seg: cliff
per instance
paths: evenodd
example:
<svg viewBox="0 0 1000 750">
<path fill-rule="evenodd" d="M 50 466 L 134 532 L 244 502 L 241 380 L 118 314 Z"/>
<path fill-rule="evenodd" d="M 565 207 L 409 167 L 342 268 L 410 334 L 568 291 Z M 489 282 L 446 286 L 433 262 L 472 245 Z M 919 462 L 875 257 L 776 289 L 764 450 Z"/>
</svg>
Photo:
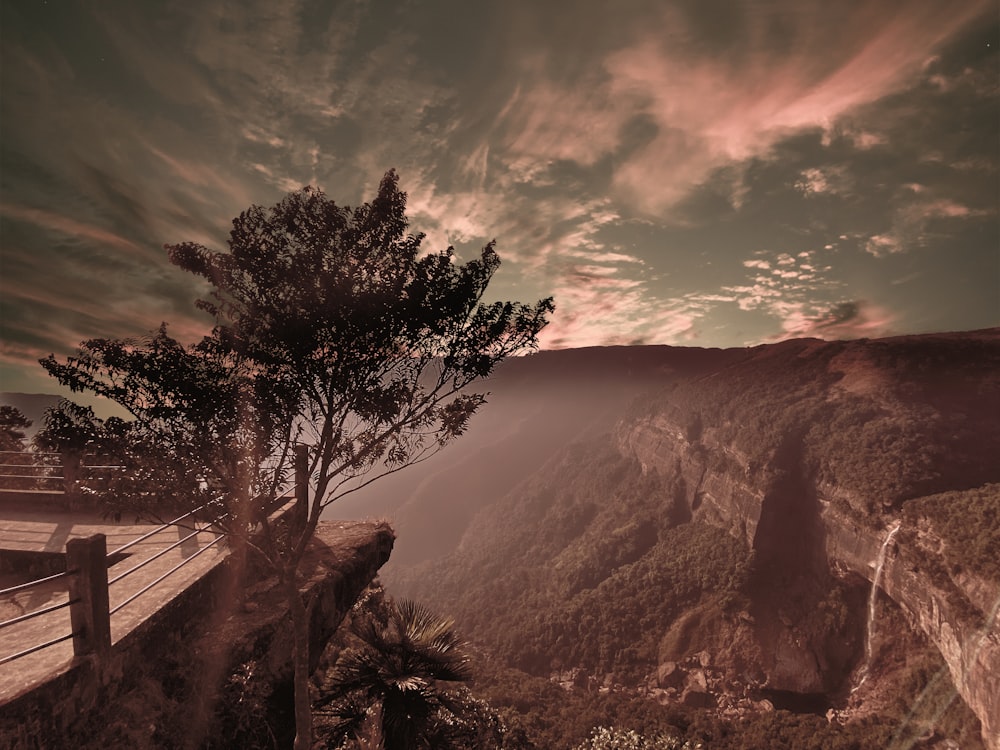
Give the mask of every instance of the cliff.
<svg viewBox="0 0 1000 750">
<path fill-rule="evenodd" d="M 952 681 L 964 701 L 926 714 L 918 730 L 975 746 L 975 733 L 997 748 L 998 649 L 995 610 L 1000 579 L 1000 464 L 1000 330 L 836 343 L 805 339 L 721 353 L 685 369 L 686 349 L 660 353 L 657 386 L 624 407 L 604 429 L 573 436 L 468 521 L 458 546 L 437 560 L 383 576 L 391 589 L 454 613 L 462 630 L 485 644 L 509 666 L 582 690 L 622 691 L 669 706 L 688 706 L 735 722 L 773 708 L 828 715 L 867 747 L 884 746 L 930 688 Z M 854 691 L 865 665 L 868 603 L 875 562 L 890 525 L 902 524 L 887 551 L 880 587 L 900 609 L 877 598 L 873 671 L 861 689 Z M 490 456 L 499 472 L 504 453 Z"/>
<path fill-rule="evenodd" d="M 799 571 L 798 580 L 780 584 L 800 595 L 804 579 L 830 574 L 843 579 L 858 575 L 872 582 L 876 559 L 891 519 L 904 518 L 900 533 L 888 551 L 881 587 L 941 652 L 958 692 L 979 718 L 987 746 L 1000 748 L 1000 633 L 997 622 L 1000 582 L 968 569 L 952 575 L 942 558 L 946 543 L 929 515 L 910 510 L 929 489 L 975 487 L 980 480 L 993 479 L 985 457 L 999 446 L 992 429 L 970 430 L 976 414 L 931 409 L 950 389 L 974 380 L 977 409 L 996 414 L 996 335 L 983 335 L 987 355 L 978 365 L 965 358 L 951 361 L 954 371 L 917 396 L 899 376 L 908 342 L 904 341 L 892 368 L 874 360 L 862 344 L 800 344 L 793 360 L 783 359 L 784 372 L 772 381 L 736 390 L 744 372 L 717 373 L 709 391 L 718 399 L 724 389 L 730 403 L 715 401 L 713 418 L 671 398 L 660 411 L 618 423 L 615 440 L 623 454 L 636 457 L 644 471 L 677 477 L 683 490 L 683 506 L 692 518 L 722 527 L 747 543 L 761 569 L 790 568 Z M 827 690 L 838 665 L 827 644 L 796 627 L 789 604 L 778 596 L 765 599 L 778 607 L 758 622 L 758 639 L 772 642 L 763 652 L 769 688 L 805 693 Z M 933 428 L 947 421 L 986 438 L 975 453 L 964 451 L 966 437 L 954 428 L 931 435 L 926 425 L 917 437 L 899 428 L 900 444 L 883 442 L 866 457 L 889 467 L 893 477 L 870 471 L 844 476 L 840 465 L 861 464 L 869 447 L 864 433 L 873 419 L 883 419 L 882 436 L 921 411 Z M 762 408 L 742 409 L 735 401 L 767 407 L 767 400 L 755 401 L 753 390 L 771 389 L 784 384 L 798 414 L 790 419 L 785 409 L 780 430 L 768 430 Z M 918 366 L 953 349 L 953 342 L 923 340 L 909 364 Z M 832 386 L 825 389 L 822 400 L 810 405 L 812 386 L 833 375 Z M 929 457 L 908 469 L 909 447 L 918 444 Z M 961 476 L 937 456 L 959 457 L 970 471 Z M 839 421 L 844 432 L 832 446 L 824 420 Z M 986 484 L 982 490 L 995 506 L 1000 499 L 1000 485 Z M 997 518 L 987 530 L 995 544 L 1000 538 Z M 704 384 L 689 387 L 686 396 L 696 392 L 705 402 Z M 947 499 L 951 506 L 963 505 L 960 491 Z M 854 441 L 854 450 L 841 447 Z"/>
</svg>

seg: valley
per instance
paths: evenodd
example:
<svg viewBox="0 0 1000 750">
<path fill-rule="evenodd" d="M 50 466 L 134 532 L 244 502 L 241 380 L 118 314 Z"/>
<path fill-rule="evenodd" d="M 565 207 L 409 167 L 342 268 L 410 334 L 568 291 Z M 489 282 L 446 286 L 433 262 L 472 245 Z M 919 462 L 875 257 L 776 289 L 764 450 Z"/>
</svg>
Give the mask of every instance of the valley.
<svg viewBox="0 0 1000 750">
<path fill-rule="evenodd" d="M 775 738 L 794 725 L 829 746 L 998 746 L 1000 651 L 996 611 L 1000 588 L 994 553 L 1000 546 L 1000 425 L 1000 334 L 990 331 L 840 342 L 798 340 L 740 350 L 705 350 L 662 347 L 544 352 L 499 372 L 482 419 L 518 426 L 504 435 L 472 426 L 461 455 L 450 454 L 447 473 L 407 480 L 416 488 L 402 508 L 368 509 L 392 515 L 401 540 L 418 537 L 382 574 L 388 590 L 454 615 L 461 630 L 486 653 L 485 694 L 496 705 L 515 680 L 542 679 L 558 689 L 551 700 L 615 701 L 614 717 L 649 730 L 668 725 L 720 747 L 744 747 L 765 723 Z M 588 727 L 539 734 L 565 743 L 578 741 Z M 530 719 L 534 710 L 509 697 L 511 716 Z M 870 663 L 865 656 L 870 604 L 874 620 Z M 875 594 L 871 586 L 881 549 L 883 567 Z M 596 721 L 600 707 L 583 711 Z"/>
</svg>

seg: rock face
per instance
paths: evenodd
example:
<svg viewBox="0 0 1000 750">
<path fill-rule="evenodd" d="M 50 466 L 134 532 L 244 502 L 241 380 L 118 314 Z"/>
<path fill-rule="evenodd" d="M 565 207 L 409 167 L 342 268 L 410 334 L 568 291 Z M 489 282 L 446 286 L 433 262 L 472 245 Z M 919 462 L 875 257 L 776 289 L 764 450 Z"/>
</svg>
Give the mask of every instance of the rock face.
<svg viewBox="0 0 1000 750">
<path fill-rule="evenodd" d="M 460 543 L 422 571 L 402 571 L 394 580 L 414 597 L 452 610 L 470 634 L 485 639 L 510 665 L 538 675 L 580 667 L 594 675 L 616 672 L 628 684 L 658 691 L 657 701 L 702 700 L 683 680 L 658 685 L 658 666 L 684 660 L 703 649 L 726 675 L 717 711 L 727 696 L 813 712 L 844 704 L 844 711 L 881 710 L 877 700 L 910 688 L 879 681 L 893 673 L 916 685 L 925 678 L 917 659 L 907 661 L 903 643 L 939 649 L 962 695 L 997 747 L 996 625 L 992 619 L 1000 576 L 1000 495 L 976 495 L 1000 483 L 1000 329 L 844 343 L 805 339 L 723 352 L 708 359 L 697 349 L 698 367 L 684 365 L 688 351 L 664 352 L 655 389 L 640 396 L 599 431 L 565 437 L 544 466 L 521 473 L 515 465 L 516 486 L 478 511 L 464 530 Z M 914 628 L 876 654 L 873 676 L 852 702 L 849 696 L 866 650 L 866 618 L 875 562 L 887 528 L 903 522 L 888 552 L 881 585 L 905 613 L 889 612 L 894 622 L 910 621 Z M 972 721 L 966 706 L 953 707 L 957 723 Z M 590 402 L 579 398 L 572 406 L 583 413 Z M 489 454 L 498 467 L 504 456 Z"/>
<path fill-rule="evenodd" d="M 702 428 L 695 437 L 688 428 L 660 413 L 642 419 L 619 423 L 616 434 L 619 450 L 640 460 L 644 471 L 683 479 L 684 502 L 691 517 L 717 525 L 744 539 L 759 559 L 794 559 L 805 576 L 826 566 L 836 576 L 858 575 L 870 581 L 886 530 L 866 524 L 852 508 L 863 503 L 833 485 L 795 477 L 793 469 L 777 460 L 761 465 L 719 437 L 718 429 Z M 982 722 L 984 740 L 989 748 L 1000 748 L 1000 637 L 997 625 L 1000 585 L 970 574 L 954 580 L 927 562 L 940 551 L 943 542 L 928 529 L 902 528 L 887 557 L 881 587 L 903 610 L 914 627 L 923 632 L 940 651 L 961 696 Z M 789 622 L 759 626 L 758 635 L 764 646 L 768 688 L 807 693 L 824 691 L 827 655 Z"/>
</svg>

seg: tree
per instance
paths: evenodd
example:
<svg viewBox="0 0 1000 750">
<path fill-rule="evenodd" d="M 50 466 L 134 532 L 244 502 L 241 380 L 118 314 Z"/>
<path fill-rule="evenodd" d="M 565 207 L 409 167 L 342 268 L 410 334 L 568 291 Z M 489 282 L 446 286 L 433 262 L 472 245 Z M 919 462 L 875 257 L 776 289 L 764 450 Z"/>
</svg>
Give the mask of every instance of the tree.
<svg viewBox="0 0 1000 750">
<path fill-rule="evenodd" d="M 0 451 L 8 454 L 1 457 L 0 463 L 20 467 L 32 467 L 36 462 L 36 456 L 26 453 L 25 430 L 33 424 L 18 408 L 8 405 L 0 405 Z M 37 480 L 32 478 L 34 469 L 6 469 L 0 475 L 3 487 L 8 490 L 37 489 Z"/>
<path fill-rule="evenodd" d="M 445 748 L 458 747 L 481 712 L 481 706 L 454 686 L 472 677 L 464 644 L 454 631 L 452 620 L 440 617 L 424 607 L 411 601 L 380 600 L 377 606 L 354 610 L 350 630 L 354 637 L 354 643 L 342 650 L 335 665 L 326 673 L 318 712 L 327 719 L 327 742 L 339 747 L 351 737 L 377 740 L 387 750 L 404 750 L 423 747 Z"/>
<path fill-rule="evenodd" d="M 15 452 L 24 450 L 26 433 L 23 431 L 33 423 L 26 418 L 22 412 L 15 407 L 8 405 L 0 405 L 0 451 Z"/>
<path fill-rule="evenodd" d="M 537 336 L 554 307 L 550 298 L 531 305 L 507 302 L 483 303 L 483 295 L 500 262 L 491 241 L 476 259 L 458 265 L 451 249 L 421 255 L 422 234 L 407 234 L 406 199 L 394 171 L 387 172 L 373 201 L 354 208 L 339 206 L 311 187 L 290 193 L 270 210 L 254 205 L 234 220 L 227 251 L 216 252 L 191 242 L 166 246 L 171 262 L 203 279 L 211 286 L 211 298 L 197 302 L 216 322 L 210 335 L 186 347 L 168 335 L 166 325 L 143 339 L 86 341 L 64 364 L 49 356 L 41 364 L 64 385 L 109 397 L 135 415 L 132 438 L 163 446 L 177 462 L 194 466 L 223 509 L 221 521 L 240 549 L 249 544 L 276 572 L 289 604 L 294 630 L 296 748 L 310 747 L 311 723 L 308 689 L 308 613 L 298 587 L 298 568 L 324 508 L 379 477 L 425 459 L 458 436 L 486 396 L 468 389 L 507 357 L 537 348 Z M 304 514 L 293 523 L 271 524 L 267 515 L 287 485 L 295 445 L 308 442 L 311 494 Z"/>
<path fill-rule="evenodd" d="M 74 493 L 97 498 L 106 514 L 119 520 L 124 513 L 131 511 L 142 517 L 162 521 L 164 515 L 176 515 L 177 511 L 209 503 L 214 496 L 204 482 L 200 463 L 182 451 L 164 450 L 163 442 L 140 422 L 127 422 L 117 417 L 100 420 L 91 409 L 63 399 L 57 405 L 46 410 L 43 417 L 43 427 L 31 441 L 37 450 L 60 453 L 67 485 L 73 484 Z M 100 454 L 106 472 L 100 475 L 81 472 L 81 459 L 84 453 Z"/>
</svg>

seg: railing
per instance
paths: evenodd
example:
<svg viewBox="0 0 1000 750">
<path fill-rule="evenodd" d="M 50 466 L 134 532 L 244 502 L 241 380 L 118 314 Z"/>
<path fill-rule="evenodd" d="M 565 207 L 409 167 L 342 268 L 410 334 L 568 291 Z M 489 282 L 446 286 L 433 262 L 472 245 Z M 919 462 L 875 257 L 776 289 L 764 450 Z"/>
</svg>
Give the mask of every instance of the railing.
<svg viewBox="0 0 1000 750">
<path fill-rule="evenodd" d="M 62 464 L 62 455 L 58 453 L 23 451 L 0 451 L 0 489 L 13 491 L 44 490 L 56 492 L 64 490 L 65 482 Z"/>
<path fill-rule="evenodd" d="M 70 578 L 79 572 L 67 569 L 67 571 L 23 584 L 0 590 L 0 597 L 40 586 L 47 583 Z M 68 601 L 42 608 L 11 619 L 0 622 L 0 629 L 26 621 L 60 609 L 72 606 L 77 603 L 71 597 Z M 34 645 L 19 652 L 0 658 L 0 665 L 31 654 L 48 647 L 56 645 L 73 637 L 72 629 L 70 632 L 50 640 Z"/>
<path fill-rule="evenodd" d="M 96 489 L 106 486 L 116 471 L 121 471 L 121 465 L 111 464 L 99 455 L 67 451 L 59 453 L 36 451 L 0 451 L 0 495 L 46 495 L 56 497 L 62 495 L 69 505 L 73 506 L 80 498 L 85 488 Z"/>
<path fill-rule="evenodd" d="M 74 656 L 90 654 L 104 655 L 111 649 L 110 618 L 225 538 L 218 524 L 229 515 L 217 512 L 199 526 L 199 519 L 209 507 L 219 507 L 215 501 L 201 506 L 155 528 L 108 553 L 105 534 L 69 540 L 66 545 L 66 571 L 0 590 L 0 598 L 62 580 L 67 580 L 68 599 L 5 621 L 0 622 L 0 630 L 67 607 L 70 611 L 70 632 L 0 658 L 1 665 L 73 638 Z M 111 608 L 109 588 L 202 533 L 214 533 L 215 538 Z M 111 578 L 108 577 L 109 561 L 119 561 L 126 551 L 168 529 L 177 527 L 190 529 L 190 533 Z M 294 506 L 290 517 L 297 522 L 305 522 L 308 506 L 308 447 L 301 445 L 296 447 L 294 465 Z M 291 498 L 283 496 L 275 499 L 273 506 L 264 510 L 269 515 Z M 183 524 L 189 518 L 191 526 Z"/>
<path fill-rule="evenodd" d="M 203 505 L 124 544 L 108 554 L 105 534 L 69 540 L 66 545 L 66 571 L 40 579 L 0 590 L 0 598 L 62 580 L 67 580 L 68 599 L 1 622 L 0 630 L 68 607 L 70 611 L 70 632 L 0 658 L 1 665 L 73 638 L 74 656 L 90 654 L 105 655 L 111 648 L 110 617 L 147 592 L 225 538 L 216 525 L 225 515 L 218 516 L 201 526 L 183 527 L 180 523 L 207 509 L 209 505 Z M 109 587 L 123 580 L 201 533 L 215 533 L 214 539 L 111 608 L 109 604 Z M 192 529 L 190 533 L 128 569 L 109 579 L 108 574 L 109 560 L 120 559 L 124 551 L 170 528 L 179 527 Z"/>
</svg>

